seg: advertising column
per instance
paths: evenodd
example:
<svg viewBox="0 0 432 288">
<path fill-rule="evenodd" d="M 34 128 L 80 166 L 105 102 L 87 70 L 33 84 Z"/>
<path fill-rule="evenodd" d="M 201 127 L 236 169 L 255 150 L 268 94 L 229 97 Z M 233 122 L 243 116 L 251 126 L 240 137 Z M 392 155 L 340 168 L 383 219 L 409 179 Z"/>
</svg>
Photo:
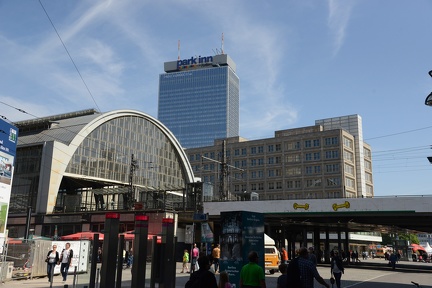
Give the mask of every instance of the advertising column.
<svg viewBox="0 0 432 288">
<path fill-rule="evenodd" d="M 14 168 L 14 162 L 16 154 L 16 150 L 18 133 L 18 129 L 4 120 L 0 119 L 0 250 L 3 250 L 5 240 L 6 240 L 6 223 L 8 214 L 11 192 L 12 181 Z"/>
<path fill-rule="evenodd" d="M 221 246 L 220 271 L 226 271 L 229 275 L 230 282 L 233 284 L 233 288 L 239 288 L 240 277 L 240 273 L 242 266 L 248 263 L 248 255 L 250 251 L 256 251 L 259 256 L 259 260 L 258 264 L 264 269 L 264 214 L 244 211 L 239 211 L 235 212 L 221 212 L 221 226 L 222 230 L 220 248 Z"/>
</svg>

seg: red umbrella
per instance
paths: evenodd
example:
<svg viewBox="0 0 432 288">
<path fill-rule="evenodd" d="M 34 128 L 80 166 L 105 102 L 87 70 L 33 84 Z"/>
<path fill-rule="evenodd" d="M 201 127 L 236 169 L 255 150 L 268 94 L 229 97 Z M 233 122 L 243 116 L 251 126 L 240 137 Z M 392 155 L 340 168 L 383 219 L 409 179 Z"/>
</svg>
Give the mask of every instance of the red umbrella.
<svg viewBox="0 0 432 288">
<path fill-rule="evenodd" d="M 99 240 L 102 241 L 103 241 L 104 237 L 104 234 L 96 232 L 93 232 L 87 231 L 85 232 L 78 232 L 73 234 L 67 235 L 61 237 L 61 240 L 93 240 L 95 235 L 98 234 L 99 236 Z"/>
<path fill-rule="evenodd" d="M 426 252 L 426 250 L 423 246 L 416 244 L 412 243 L 414 244 L 409 245 L 412 247 L 413 252 L 416 252 L 420 250 L 421 251 Z"/>
</svg>

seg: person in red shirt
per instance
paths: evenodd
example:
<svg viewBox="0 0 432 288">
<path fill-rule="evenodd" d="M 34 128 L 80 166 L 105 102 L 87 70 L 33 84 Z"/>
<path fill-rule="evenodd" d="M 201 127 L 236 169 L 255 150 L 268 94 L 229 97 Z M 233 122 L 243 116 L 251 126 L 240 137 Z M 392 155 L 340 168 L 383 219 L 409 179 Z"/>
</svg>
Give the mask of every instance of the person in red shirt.
<svg viewBox="0 0 432 288">
<path fill-rule="evenodd" d="M 198 250 L 197 246 L 195 242 L 191 255 L 192 254 L 191 268 L 190 272 L 192 273 L 195 272 L 196 268 L 197 261 L 199 254 L 199 248 Z"/>
<path fill-rule="evenodd" d="M 288 254 L 285 248 L 283 246 L 281 250 L 282 251 L 281 255 L 282 259 L 282 263 L 287 264 L 288 262 Z"/>
</svg>

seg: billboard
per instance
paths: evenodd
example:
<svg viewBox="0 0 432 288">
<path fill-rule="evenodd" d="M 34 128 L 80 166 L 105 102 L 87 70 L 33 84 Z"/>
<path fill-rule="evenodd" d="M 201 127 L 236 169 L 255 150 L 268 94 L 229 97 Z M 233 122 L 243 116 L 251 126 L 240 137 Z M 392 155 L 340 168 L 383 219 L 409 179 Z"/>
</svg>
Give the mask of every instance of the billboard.
<svg viewBox="0 0 432 288">
<path fill-rule="evenodd" d="M 14 162 L 16 154 L 16 150 L 18 134 L 18 130 L 16 127 L 0 118 L 0 247 L 3 248 L 6 237 L 6 225 L 9 207 L 10 198 L 14 167 Z"/>
</svg>

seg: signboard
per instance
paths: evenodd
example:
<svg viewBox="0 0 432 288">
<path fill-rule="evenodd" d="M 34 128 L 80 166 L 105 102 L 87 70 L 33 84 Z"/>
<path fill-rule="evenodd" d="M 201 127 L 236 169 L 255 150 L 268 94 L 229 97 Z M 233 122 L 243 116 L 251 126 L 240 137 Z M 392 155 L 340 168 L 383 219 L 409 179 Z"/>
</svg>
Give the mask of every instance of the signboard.
<svg viewBox="0 0 432 288">
<path fill-rule="evenodd" d="M 9 206 L 14 167 L 14 163 L 16 155 L 16 150 L 18 133 L 18 129 L 14 126 L 0 118 L 0 246 L 2 251 L 7 235 L 6 234 L 6 229 Z"/>
<path fill-rule="evenodd" d="M 222 232 L 220 244 L 221 248 L 220 271 L 226 271 L 229 275 L 230 282 L 233 284 L 233 288 L 238 288 L 240 280 L 240 272 L 243 266 L 248 263 L 248 255 L 250 251 L 256 251 L 259 256 L 259 260 L 258 264 L 264 269 L 264 217 L 262 213 L 249 212 L 245 211 L 240 211 L 236 212 L 221 212 L 221 224 Z"/>
</svg>

